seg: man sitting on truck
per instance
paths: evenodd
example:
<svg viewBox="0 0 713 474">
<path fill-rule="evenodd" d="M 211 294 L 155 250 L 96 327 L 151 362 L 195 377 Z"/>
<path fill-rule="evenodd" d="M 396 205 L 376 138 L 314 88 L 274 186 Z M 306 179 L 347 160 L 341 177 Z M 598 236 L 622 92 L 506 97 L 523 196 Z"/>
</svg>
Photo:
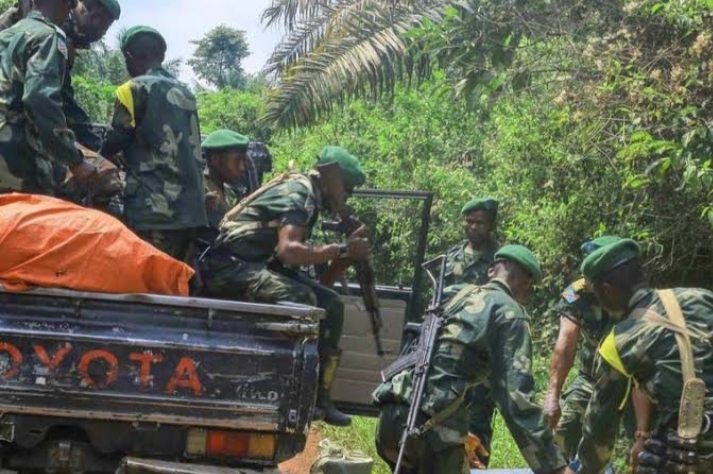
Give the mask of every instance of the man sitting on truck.
<svg viewBox="0 0 713 474">
<path fill-rule="evenodd" d="M 235 183 L 245 176 L 247 163 L 247 152 L 250 141 L 248 137 L 229 130 L 219 130 L 208 135 L 202 144 L 203 151 L 206 162 L 206 169 L 204 173 L 206 196 L 206 207 L 210 229 L 215 231 L 217 236 L 220 224 L 227 212 L 239 204 L 240 198 L 237 192 L 230 185 Z"/>
<path fill-rule="evenodd" d="M 126 183 L 124 194 L 124 213 L 127 226 L 142 238 L 170 256 L 187 263 L 192 263 L 199 230 L 207 225 L 200 130 L 195 97 L 188 88 L 162 67 L 167 47 L 166 41 L 158 31 L 146 26 L 135 26 L 126 31 L 121 39 L 121 50 L 125 57 L 128 71 L 132 79 L 118 88 L 113 121 L 100 154 L 113 161 L 119 153 L 123 152 Z"/>
<path fill-rule="evenodd" d="M 16 191 L 52 195 L 58 183 L 54 171 L 57 165 L 68 168 L 80 184 L 88 184 L 97 177 L 96 168 L 84 160 L 82 153 L 77 149 L 74 133 L 69 128 L 67 117 L 63 111 L 61 94 L 69 54 L 65 34 L 57 25 L 64 23 L 75 0 L 35 0 L 33 9 L 27 17 L 0 34 L 0 140 L 0 192 Z"/>
<path fill-rule="evenodd" d="M 79 0 L 72 9 L 66 21 L 60 25 L 65 34 L 68 60 L 64 73 L 64 80 L 61 93 L 62 105 L 68 126 L 75 133 L 76 141 L 92 152 L 98 152 L 102 143 L 101 136 L 94 131 L 89 117 L 82 107 L 76 101 L 71 75 L 78 50 L 87 50 L 95 43 L 101 40 L 112 25 L 120 17 L 121 9 L 117 0 Z M 56 192 L 59 197 L 80 203 L 84 191 L 75 186 L 62 186 L 66 173 L 66 168 L 54 163 L 55 180 L 60 187 Z M 28 14 L 31 1 L 21 0 L 0 17 L 0 31 L 9 28 L 24 18 Z M 99 188 L 104 191 L 106 186 Z"/>
<path fill-rule="evenodd" d="M 318 414 L 329 424 L 347 427 L 351 422 L 351 418 L 337 410 L 331 400 L 330 393 L 340 358 L 339 346 L 344 320 L 344 306 L 336 292 L 308 278 L 292 268 L 311 265 L 320 265 L 347 259 L 354 261 L 369 260 L 372 248 L 359 230 L 343 244 L 311 245 L 306 243 L 321 212 L 339 213 L 344 211 L 346 200 L 355 188 L 364 184 L 366 177 L 358 160 L 343 148 L 328 145 L 319 155 L 317 166 L 307 174 L 285 174 L 255 192 L 225 216 L 216 245 L 211 248 L 201 266 L 206 294 L 213 297 L 229 299 L 237 298 L 270 303 L 288 301 L 321 307 L 326 310 L 326 318 L 320 326 L 320 381 L 317 406 Z"/>
</svg>

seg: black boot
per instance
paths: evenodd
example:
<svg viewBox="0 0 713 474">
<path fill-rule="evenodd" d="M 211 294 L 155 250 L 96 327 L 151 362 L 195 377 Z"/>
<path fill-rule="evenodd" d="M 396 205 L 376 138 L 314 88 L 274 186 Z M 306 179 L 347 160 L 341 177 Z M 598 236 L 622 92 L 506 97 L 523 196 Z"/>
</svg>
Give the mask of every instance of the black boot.
<svg viewBox="0 0 713 474">
<path fill-rule="evenodd" d="M 351 417 L 339 411 L 332 402 L 330 394 L 332 385 L 336 376 L 336 372 L 339 365 L 341 353 L 340 349 L 323 349 L 320 355 L 320 379 L 316 405 L 314 419 L 321 419 L 326 423 L 335 426 L 340 426 L 345 427 L 351 425 Z"/>
</svg>

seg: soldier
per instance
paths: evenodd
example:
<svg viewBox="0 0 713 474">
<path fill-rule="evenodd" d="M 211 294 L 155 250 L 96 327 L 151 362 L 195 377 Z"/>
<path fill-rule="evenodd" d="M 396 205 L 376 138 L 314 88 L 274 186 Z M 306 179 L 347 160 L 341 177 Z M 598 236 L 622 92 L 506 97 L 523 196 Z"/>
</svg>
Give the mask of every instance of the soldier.
<svg viewBox="0 0 713 474">
<path fill-rule="evenodd" d="M 97 177 L 96 168 L 84 160 L 76 145 L 75 136 L 68 126 L 67 118 L 63 111 L 61 94 L 68 56 L 68 48 L 64 32 L 56 25 L 64 22 L 73 4 L 73 0 L 34 0 L 34 8 L 27 17 L 0 34 L 0 49 L 3 53 L 0 57 L 0 192 L 17 191 L 52 195 L 58 183 L 53 169 L 55 164 L 69 168 L 74 177 L 82 184 L 89 184 Z"/>
<path fill-rule="evenodd" d="M 652 441 L 647 442 L 647 451 L 640 456 L 637 473 L 648 474 L 676 472 L 713 473 L 713 434 L 709 417 L 713 414 L 713 349 L 710 338 L 713 321 L 713 293 L 707 290 L 686 288 L 659 291 L 649 288 L 639 257 L 640 249 L 634 241 L 626 239 L 599 249 L 584 260 L 582 270 L 588 283 L 604 308 L 612 315 L 618 315 L 616 326 L 603 342 L 599 350 L 601 361 L 591 400 L 585 416 L 582 442 L 579 448 L 580 473 L 601 473 L 610 460 L 623 407 L 629 395 L 632 385 L 636 385 L 657 407 Z"/>
<path fill-rule="evenodd" d="M 464 243 L 453 248 L 447 253 L 447 269 L 446 286 L 466 283 L 476 285 L 482 285 L 488 282 L 488 269 L 493 263 L 495 254 L 498 249 L 498 245 L 493 235 L 497 221 L 499 202 L 491 198 L 484 198 L 471 200 L 463 207 L 461 214 L 464 218 L 464 229 L 468 240 Z"/>
<path fill-rule="evenodd" d="M 329 424 L 344 426 L 351 424 L 351 419 L 336 409 L 331 400 L 330 393 L 340 358 L 339 346 L 344 320 L 344 306 L 337 293 L 291 269 L 302 266 L 328 264 L 341 265 L 344 260 L 357 261 L 369 260 L 371 253 L 370 244 L 361 235 L 362 229 L 342 244 L 310 245 L 305 243 L 322 211 L 342 213 L 347 198 L 355 188 L 364 184 L 366 177 L 357 159 L 341 147 L 327 146 L 319 155 L 316 168 L 307 175 L 285 175 L 261 188 L 228 213 L 222 223 L 217 244 L 211 248 L 201 266 L 206 295 L 229 299 L 239 298 L 263 302 L 289 301 L 317 306 L 326 310 L 326 318 L 320 326 L 320 381 L 317 404 L 319 414 Z"/>
<path fill-rule="evenodd" d="M 494 256 L 499 246 L 493 235 L 497 222 L 499 202 L 491 198 L 479 198 L 466 203 L 461 212 L 464 219 L 464 229 L 467 238 L 466 242 L 451 249 L 447 254 L 447 267 L 446 286 L 463 284 L 482 285 L 488 283 L 488 271 L 494 260 Z M 490 389 L 486 383 L 474 387 L 468 397 L 470 423 L 469 448 L 472 466 L 483 469 L 488 467 L 490 458 L 489 452 L 493 433 L 493 420 L 495 408 Z"/>
<path fill-rule="evenodd" d="M 404 472 L 415 474 L 441 474 L 469 473 L 465 447 L 468 425 L 467 407 L 462 403 L 470 385 L 491 377 L 493 398 L 524 458 L 536 474 L 564 472 L 565 460 L 555 445 L 540 408 L 533 402 L 535 386 L 532 371 L 532 350 L 528 315 L 522 304 L 542 275 L 539 263 L 529 250 L 520 246 L 505 246 L 496 254 L 494 266 L 489 270 L 490 282 L 484 286 L 462 285 L 448 289 L 450 299 L 445 303 L 443 324 L 438 336 L 420 409 L 422 416 L 419 424 L 423 434 L 416 438 L 409 438 L 406 448 Z M 376 436 L 377 452 L 393 468 L 397 459 L 400 439 L 405 426 L 413 394 L 413 369 L 407 369 L 392 375 L 374 391 L 374 399 L 381 412 Z"/>
<path fill-rule="evenodd" d="M 206 195 L 206 206 L 210 228 L 216 232 L 216 237 L 221 222 L 228 211 L 238 205 L 240 197 L 231 185 L 235 184 L 245 176 L 247 163 L 247 153 L 249 142 L 249 138 L 229 130 L 218 130 L 207 137 L 202 144 L 203 151 L 207 166 L 204 175 Z"/>
<path fill-rule="evenodd" d="M 550 429 L 555 430 L 555 439 L 569 460 L 574 459 L 581 438 L 582 422 L 593 388 L 594 360 L 597 348 L 602 340 L 611 330 L 615 321 L 604 311 L 594 295 L 585 285 L 584 278 L 577 281 L 565 289 L 560 300 L 552 310 L 560 317 L 560 330 L 551 364 L 548 390 L 545 400 L 544 409 Z M 577 345 L 580 333 L 582 337 L 582 346 L 579 354 L 580 366 L 577 376 L 570 384 L 563 400 L 564 408 L 559 407 L 563 386 L 572 367 L 577 353 Z M 581 247 L 585 257 L 595 250 L 621 239 L 607 236 L 589 241 Z"/>
<path fill-rule="evenodd" d="M 101 138 L 93 131 L 90 119 L 86 113 L 76 101 L 71 76 L 77 50 L 89 49 L 92 44 L 102 39 L 113 23 L 120 18 L 121 10 L 118 0 L 79 0 L 72 9 L 66 21 L 62 22 L 62 29 L 66 35 L 68 56 L 67 66 L 65 70 L 62 92 L 63 109 L 66 116 L 69 127 L 75 134 L 77 142 L 93 152 L 98 152 L 101 146 Z M 30 0 L 22 0 L 8 10 L 0 19 L 0 31 L 9 28 L 23 18 L 29 10 Z"/>
<path fill-rule="evenodd" d="M 120 43 L 131 79 L 117 89 L 117 99 L 111 127 L 100 154 L 110 159 L 123 151 L 126 185 L 124 196 L 124 211 L 127 225 L 146 241 L 178 260 L 191 263 L 199 230 L 207 225 L 200 130 L 195 98 L 188 88 L 162 67 L 167 47 L 165 40 L 156 29 L 145 26 L 135 26 L 125 32 Z"/>
</svg>

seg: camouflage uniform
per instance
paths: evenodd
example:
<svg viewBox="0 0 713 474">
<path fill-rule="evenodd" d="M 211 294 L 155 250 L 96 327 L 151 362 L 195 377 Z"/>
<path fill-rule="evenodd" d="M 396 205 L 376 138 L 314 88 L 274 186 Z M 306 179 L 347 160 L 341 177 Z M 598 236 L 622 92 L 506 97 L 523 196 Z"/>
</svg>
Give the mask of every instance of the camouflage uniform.
<svg viewBox="0 0 713 474">
<path fill-rule="evenodd" d="M 269 189 L 247 205 L 242 211 L 226 220 L 222 225 L 218 245 L 213 248 L 202 262 L 201 271 L 204 281 L 206 294 L 219 298 L 251 300 L 270 303 L 286 301 L 318 306 L 326 310 L 326 318 L 321 325 L 321 350 L 326 346 L 336 351 L 341 337 L 344 318 L 344 306 L 337 293 L 302 275 L 297 271 L 284 268 L 276 258 L 275 251 L 279 241 L 279 228 L 289 225 L 313 229 L 322 209 L 322 201 L 317 184 L 312 177 L 294 175 L 287 180 Z"/>
<path fill-rule="evenodd" d="M 498 249 L 497 243 L 493 242 L 486 245 L 484 250 L 480 252 L 473 252 L 469 247 L 469 241 L 454 247 L 447 253 L 446 282 L 447 286 L 464 284 L 483 285 L 489 281 L 488 271 L 494 262 L 494 256 Z M 488 452 L 490 451 L 493 432 L 493 421 L 495 408 L 488 382 L 475 386 L 467 397 L 469 408 L 470 424 L 469 431 L 477 437 Z M 481 462 L 487 467 L 489 463 L 489 456 L 480 456 Z"/>
<path fill-rule="evenodd" d="M 75 53 L 78 46 L 74 44 L 70 35 L 67 39 L 68 58 L 65 70 L 62 91 L 61 93 L 63 108 L 69 128 L 75 133 L 76 141 L 84 146 L 91 151 L 98 152 L 102 145 L 101 137 L 94 132 L 92 127 L 91 120 L 87 114 L 77 102 L 75 96 L 75 92 L 72 83 L 71 73 L 74 65 Z M 22 16 L 19 4 L 9 8 L 0 18 L 0 31 L 10 28 L 21 20 Z M 68 32 L 75 27 L 70 19 L 62 28 L 64 32 Z M 90 45 L 82 45 L 82 49 L 88 49 Z"/>
<path fill-rule="evenodd" d="M 111 128 L 101 151 L 102 156 L 112 157 L 123 151 L 127 169 L 124 196 L 124 213 L 128 226 L 143 238 L 174 258 L 188 262 L 193 252 L 198 229 L 207 225 L 200 131 L 195 98 L 188 88 L 161 67 L 155 67 L 143 76 L 132 79 L 117 90 L 117 101 Z"/>
<path fill-rule="evenodd" d="M 469 242 L 463 244 L 452 248 L 447 254 L 446 279 L 446 286 L 465 284 L 481 285 L 488 282 L 488 270 L 494 261 L 494 256 L 498 249 L 498 245 L 493 242 L 487 245 L 483 251 L 479 252 L 473 252 L 469 247 Z"/>
<path fill-rule="evenodd" d="M 205 193 L 213 193 L 217 195 L 216 206 L 206 209 L 209 225 L 211 229 L 219 230 L 221 222 L 228 211 L 238 205 L 240 200 L 240 196 L 234 188 L 223 184 L 213 179 L 207 169 L 204 173 Z"/>
<path fill-rule="evenodd" d="M 653 431 L 665 433 L 676 428 L 681 395 L 683 387 L 680 355 L 674 332 L 644 319 L 645 312 L 653 312 L 667 319 L 667 314 L 656 292 L 651 289 L 643 289 L 634 294 L 628 306 L 624 320 L 616 325 L 600 348 L 601 360 L 591 401 L 585 416 L 582 442 L 579 449 L 579 454 L 582 464 L 579 472 L 590 474 L 601 473 L 611 458 L 624 403 L 628 396 L 633 382 L 652 400 L 657 410 Z M 710 291 L 697 289 L 675 289 L 675 293 L 688 328 L 699 336 L 691 338 L 697 376 L 706 383 L 705 411 L 709 416 L 713 414 L 713 351 L 711 347 L 710 332 L 713 325 L 713 295 Z M 709 431 L 702 436 L 702 455 L 713 453 L 713 432 Z"/>
<path fill-rule="evenodd" d="M 18 190 L 32 193 L 51 194 L 58 183 L 53 169 L 55 164 L 69 168 L 82 162 L 83 156 L 77 149 L 73 132 L 69 129 L 66 117 L 62 109 L 61 92 L 67 66 L 68 48 L 64 32 L 53 24 L 38 11 L 32 11 L 26 18 L 0 34 L 0 103 L 0 191 Z"/>
<path fill-rule="evenodd" d="M 597 349 L 601 341 L 611 330 L 614 323 L 606 311 L 604 311 L 594 294 L 586 290 L 583 279 L 574 283 L 565 289 L 559 302 L 553 308 L 554 313 L 571 321 L 579 327 L 581 336 L 578 352 L 579 356 L 579 371 L 576 378 L 567 388 L 563 395 L 562 416 L 555 432 L 555 439 L 570 460 L 574 458 L 581 438 L 583 418 L 593 391 L 594 381 L 594 362 Z"/>
<path fill-rule="evenodd" d="M 513 298 L 509 287 L 498 279 L 480 287 L 468 286 L 464 297 L 461 285 L 448 290 L 453 301 L 446 306 L 443 326 L 438 336 L 421 407 L 424 422 L 428 418 L 444 418 L 431 429 L 407 445 L 405 461 L 406 472 L 417 473 L 469 473 L 464 444 L 468 429 L 467 406 L 461 402 L 468 389 L 487 378 L 491 380 L 493 398 L 524 458 L 536 474 L 553 472 L 566 464 L 555 444 L 540 407 L 533 402 L 535 386 L 532 374 L 532 349 L 528 313 Z M 397 458 L 399 440 L 405 424 L 410 402 L 413 395 L 413 368 L 397 374 L 379 386 L 372 396 L 381 410 L 376 441 L 379 455 L 393 466 Z"/>
</svg>

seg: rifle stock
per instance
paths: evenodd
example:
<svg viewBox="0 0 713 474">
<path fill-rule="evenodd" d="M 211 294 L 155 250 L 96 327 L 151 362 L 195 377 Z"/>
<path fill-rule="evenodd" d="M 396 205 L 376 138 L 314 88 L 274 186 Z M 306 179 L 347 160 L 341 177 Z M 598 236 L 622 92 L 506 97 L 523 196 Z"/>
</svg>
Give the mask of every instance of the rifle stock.
<svg viewBox="0 0 713 474">
<path fill-rule="evenodd" d="M 398 457 L 393 474 L 400 474 L 404 458 L 407 441 L 411 437 L 416 437 L 422 434 L 421 428 L 417 427 L 417 423 L 434 349 L 437 336 L 443 322 L 443 317 L 441 305 L 445 282 L 446 262 L 446 256 L 442 256 L 423 264 L 435 287 L 435 291 L 425 317 L 416 352 L 416 363 L 414 367 L 414 386 L 413 397 L 411 401 L 406 426 L 400 440 Z M 440 274 L 438 279 L 434 278 L 428 268 L 432 264 L 440 259 Z"/>
<path fill-rule="evenodd" d="M 356 262 L 355 267 L 357 281 L 360 287 L 365 310 L 369 313 L 372 333 L 374 338 L 377 353 L 380 357 L 386 355 L 381 339 L 380 332 L 383 325 L 378 297 L 376 291 L 376 283 L 375 274 L 370 262 Z M 351 216 L 343 217 L 337 222 L 326 222 L 322 224 L 322 229 L 327 232 L 336 233 L 348 237 L 358 230 L 362 225 L 355 217 Z"/>
</svg>

